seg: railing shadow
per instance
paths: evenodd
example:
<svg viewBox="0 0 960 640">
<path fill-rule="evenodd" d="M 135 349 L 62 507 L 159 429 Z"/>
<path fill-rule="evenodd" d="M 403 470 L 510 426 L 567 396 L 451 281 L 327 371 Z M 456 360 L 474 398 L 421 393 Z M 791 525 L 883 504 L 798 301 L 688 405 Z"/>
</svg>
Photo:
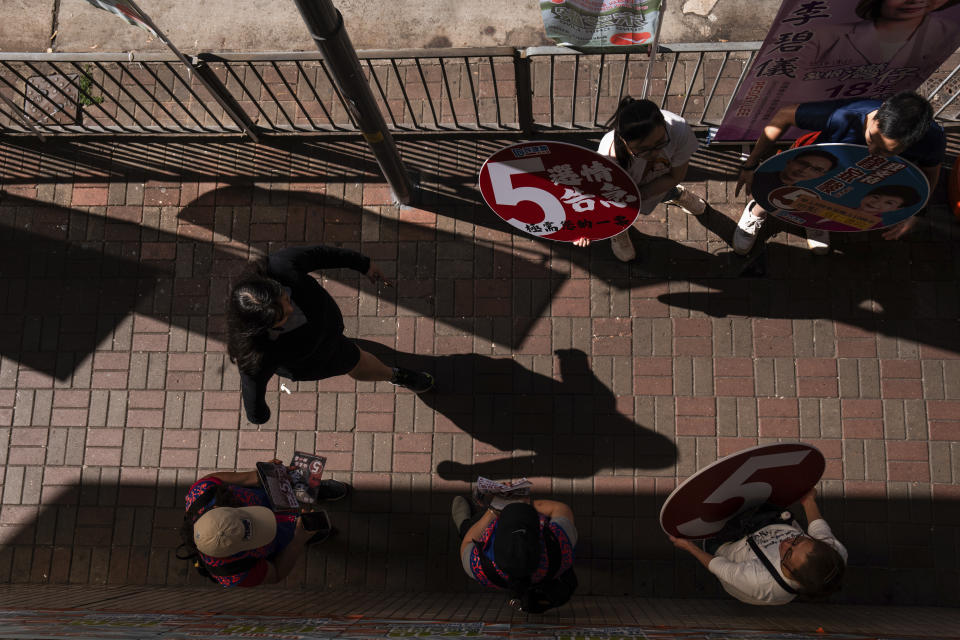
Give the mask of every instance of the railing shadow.
<svg viewBox="0 0 960 640">
<path fill-rule="evenodd" d="M 44 488 L 42 505 L 18 507 L 18 522 L 0 525 L 0 580 L 11 583 L 204 585 L 219 590 L 174 556 L 185 494 L 193 474 L 183 474 L 177 484 L 128 481 L 98 468 L 83 469 L 60 468 L 55 484 Z M 465 592 L 480 590 L 463 572 L 457 557 L 457 541 L 448 510 L 456 489 L 416 485 L 391 489 L 367 485 L 361 479 L 351 499 L 325 505 L 340 535 L 309 550 L 282 587 L 332 590 Z M 935 492 L 931 495 L 895 498 L 827 498 L 821 501 L 826 518 L 851 555 L 844 589 L 830 600 L 841 603 L 958 606 L 960 599 L 955 588 L 960 566 L 955 544 L 960 531 L 960 502 Z M 627 595 L 653 597 L 725 597 L 714 577 L 687 555 L 676 553 L 658 526 L 657 511 L 665 495 L 635 489 L 617 493 L 550 490 L 536 482 L 534 493 L 567 502 L 574 510 L 580 538 L 576 556 L 581 595 Z"/>
</svg>

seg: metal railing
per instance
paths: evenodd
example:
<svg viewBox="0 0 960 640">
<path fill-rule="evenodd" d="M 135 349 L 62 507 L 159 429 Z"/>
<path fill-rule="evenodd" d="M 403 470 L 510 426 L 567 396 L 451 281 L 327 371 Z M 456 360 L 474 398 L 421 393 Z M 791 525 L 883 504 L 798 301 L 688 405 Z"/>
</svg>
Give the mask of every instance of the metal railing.
<svg viewBox="0 0 960 640">
<path fill-rule="evenodd" d="M 376 51 L 358 52 L 372 90 L 392 132 L 401 136 L 470 131 L 512 132 L 600 130 L 623 95 L 646 96 L 698 127 L 717 126 L 749 68 L 760 42 L 662 45 L 647 78 L 648 56 L 635 54 L 583 54 L 557 47 Z M 359 132 L 319 53 L 199 54 L 189 68 L 171 54 L 50 54 L 0 53 L 0 134 L 13 135 L 221 135 L 242 133 L 245 113 L 259 135 L 350 134 Z M 942 122 L 960 122 L 960 106 L 954 102 L 960 85 L 959 66 L 942 69 L 923 86 Z M 214 96 L 197 78 L 202 73 L 219 95 Z"/>
</svg>

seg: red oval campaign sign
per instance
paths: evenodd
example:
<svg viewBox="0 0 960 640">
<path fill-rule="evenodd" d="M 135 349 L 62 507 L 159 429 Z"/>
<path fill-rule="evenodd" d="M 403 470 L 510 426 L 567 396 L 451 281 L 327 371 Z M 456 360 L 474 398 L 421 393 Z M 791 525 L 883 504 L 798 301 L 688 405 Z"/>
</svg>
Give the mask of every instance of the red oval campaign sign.
<svg viewBox="0 0 960 640">
<path fill-rule="evenodd" d="M 825 468 L 825 460 L 819 449 L 801 442 L 753 447 L 723 458 L 702 469 L 678 486 L 668 497 L 661 510 L 660 519 L 663 530 L 670 535 L 680 538 L 698 539 L 711 537 L 720 531 L 728 520 L 746 510 L 766 502 L 785 507 L 797 501 L 817 484 Z"/>
<path fill-rule="evenodd" d="M 480 171 L 479 185 L 482 196 L 490 208 L 506 222 L 528 234 L 557 241 L 572 242 L 584 237 L 594 240 L 609 238 L 628 228 L 639 215 L 640 194 L 636 185 L 626 172 L 610 158 L 576 145 L 551 141 L 538 141 L 512 145 L 496 152 L 486 160 Z"/>
</svg>

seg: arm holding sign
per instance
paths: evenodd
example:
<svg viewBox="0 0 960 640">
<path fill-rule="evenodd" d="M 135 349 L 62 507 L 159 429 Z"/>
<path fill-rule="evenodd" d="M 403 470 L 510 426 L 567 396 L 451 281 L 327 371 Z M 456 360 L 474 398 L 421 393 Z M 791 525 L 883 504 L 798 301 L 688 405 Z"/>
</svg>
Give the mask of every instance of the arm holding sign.
<svg viewBox="0 0 960 640">
<path fill-rule="evenodd" d="M 918 222 L 917 218 L 924 214 L 925 209 L 922 210 L 916 214 L 889 228 L 882 233 L 882 237 L 887 240 L 896 240 L 901 238 L 907 234 L 916 226 Z M 929 182 L 931 197 L 939 181 L 941 169 L 941 164 L 930 166 L 923 166 L 919 167 Z"/>
<path fill-rule="evenodd" d="M 681 165 L 675 166 L 671 166 L 670 172 L 650 182 L 639 187 L 642 199 L 645 199 L 668 192 L 683 181 L 687 173 L 689 166 L 689 161 Z"/>
<path fill-rule="evenodd" d="M 751 153 L 739 170 L 735 193 L 738 196 L 742 188 L 746 187 L 747 194 L 752 194 L 751 190 L 754 172 L 758 165 L 772 154 L 776 141 L 791 127 L 796 125 L 796 112 L 799 105 L 793 104 L 781 108 L 764 128 Z"/>
<path fill-rule="evenodd" d="M 688 552 L 702 564 L 705 568 L 709 569 L 710 562 L 716 557 L 712 554 L 706 552 L 689 539 L 682 538 L 678 538 L 668 535 L 670 542 L 677 548 Z"/>
</svg>

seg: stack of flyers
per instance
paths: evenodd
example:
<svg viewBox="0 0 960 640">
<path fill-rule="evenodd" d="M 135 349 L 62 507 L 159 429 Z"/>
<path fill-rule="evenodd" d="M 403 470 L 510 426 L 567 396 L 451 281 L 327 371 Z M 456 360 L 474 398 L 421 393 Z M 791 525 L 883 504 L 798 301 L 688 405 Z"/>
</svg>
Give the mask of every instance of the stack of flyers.
<svg viewBox="0 0 960 640">
<path fill-rule="evenodd" d="M 313 504 L 317 502 L 317 494 L 325 464 L 326 457 L 297 451 L 294 455 L 288 470 L 288 474 L 299 502 L 307 504 Z"/>
<path fill-rule="evenodd" d="M 474 492 L 474 500 L 481 505 L 487 505 L 497 510 L 501 510 L 506 505 L 529 496 L 532 484 L 526 477 L 513 481 L 495 481 L 482 476 L 478 478 Z"/>
<path fill-rule="evenodd" d="M 288 512 L 298 510 L 300 506 L 295 490 L 283 465 L 270 462 L 258 462 L 256 466 L 260 484 L 266 495 L 272 509 L 276 512 Z"/>
</svg>

